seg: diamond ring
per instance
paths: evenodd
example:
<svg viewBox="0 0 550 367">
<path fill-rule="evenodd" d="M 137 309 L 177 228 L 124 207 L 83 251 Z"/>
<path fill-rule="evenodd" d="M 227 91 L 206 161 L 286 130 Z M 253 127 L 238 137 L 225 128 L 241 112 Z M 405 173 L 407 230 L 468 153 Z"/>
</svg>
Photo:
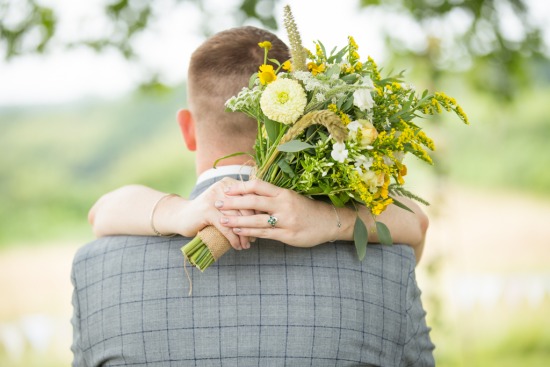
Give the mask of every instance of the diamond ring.
<svg viewBox="0 0 550 367">
<path fill-rule="evenodd" d="M 271 225 L 272 229 L 273 228 L 275 227 L 278 220 L 275 216 L 270 216 L 268 220 L 267 219 L 267 223 Z"/>
</svg>

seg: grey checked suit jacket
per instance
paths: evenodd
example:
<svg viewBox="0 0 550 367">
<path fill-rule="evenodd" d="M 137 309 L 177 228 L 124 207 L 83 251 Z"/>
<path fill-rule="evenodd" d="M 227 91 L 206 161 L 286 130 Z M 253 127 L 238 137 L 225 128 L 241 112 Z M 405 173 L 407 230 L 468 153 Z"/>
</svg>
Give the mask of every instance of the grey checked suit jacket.
<svg viewBox="0 0 550 367">
<path fill-rule="evenodd" d="M 113 236 L 96 240 L 79 249 L 74 259 L 72 271 L 73 293 L 73 366 L 412 366 L 434 366 L 433 350 L 415 277 L 415 261 L 412 249 L 402 245 L 387 246 L 369 245 L 365 260 L 359 263 L 352 242 L 338 242 L 323 244 L 310 249 L 296 248 L 272 241 L 259 240 L 247 251 L 230 251 L 203 273 L 188 266 L 193 284 L 193 295 L 188 297 L 189 283 L 184 272 L 181 248 L 190 238 L 172 237 Z M 195 195 L 214 182 L 210 181 L 195 189 Z"/>
</svg>

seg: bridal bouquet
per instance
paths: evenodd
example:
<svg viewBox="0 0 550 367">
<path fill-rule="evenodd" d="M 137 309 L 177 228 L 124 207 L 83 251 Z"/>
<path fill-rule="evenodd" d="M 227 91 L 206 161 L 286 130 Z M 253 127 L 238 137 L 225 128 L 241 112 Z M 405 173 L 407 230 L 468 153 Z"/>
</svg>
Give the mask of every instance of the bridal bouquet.
<svg viewBox="0 0 550 367">
<path fill-rule="evenodd" d="M 312 197 L 328 197 L 335 206 L 362 204 L 369 208 L 375 218 L 391 203 L 408 210 L 395 196 L 405 196 L 424 202 L 404 187 L 407 168 L 403 160 L 409 153 L 428 163 L 433 164 L 426 150 L 434 150 L 434 143 L 415 122 L 424 116 L 437 114 L 444 110 L 454 112 L 463 122 L 468 123 L 467 116 L 454 99 L 441 92 L 432 94 L 425 90 L 420 96 L 411 85 L 404 82 L 401 74 L 383 77 L 372 57 L 361 62 L 356 42 L 350 36 L 345 47 L 328 52 L 320 41 L 315 43 L 315 53 L 304 48 L 288 5 L 285 9 L 285 25 L 290 42 L 292 59 L 282 62 L 269 58 L 270 42 L 262 42 L 258 45 L 265 50 L 264 62 L 250 80 L 250 85 L 225 103 L 229 111 L 245 113 L 257 121 L 258 132 L 255 144 L 256 177 L 276 185 Z M 182 248 L 187 259 L 202 271 L 231 247 L 225 237 L 212 227 Z M 358 216 L 355 224 L 354 239 L 359 259 L 365 257 L 368 235 L 367 228 Z M 388 229 L 383 223 L 375 221 L 380 242 L 387 245 L 393 243 Z"/>
</svg>

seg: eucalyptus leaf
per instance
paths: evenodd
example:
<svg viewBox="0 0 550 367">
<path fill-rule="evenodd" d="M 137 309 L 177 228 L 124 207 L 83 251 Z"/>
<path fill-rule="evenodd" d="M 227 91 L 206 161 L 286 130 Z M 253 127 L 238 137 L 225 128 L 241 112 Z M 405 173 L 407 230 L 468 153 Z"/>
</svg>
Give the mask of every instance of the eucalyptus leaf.
<svg viewBox="0 0 550 367">
<path fill-rule="evenodd" d="M 297 140 L 292 140 L 288 142 L 283 144 L 282 144 L 277 147 L 278 150 L 284 152 L 298 152 L 306 149 L 313 148 L 315 147 L 313 145 Z"/>
<path fill-rule="evenodd" d="M 343 111 L 348 111 L 352 106 L 353 102 L 353 98 L 349 98 L 349 96 L 343 105 L 342 108 Z"/>
<path fill-rule="evenodd" d="M 331 67 L 330 67 L 326 73 L 326 74 L 329 79 L 332 75 L 336 74 L 337 76 L 340 72 L 340 65 L 338 64 L 336 64 Z"/>
<path fill-rule="evenodd" d="M 281 124 L 266 117 L 264 119 L 264 126 L 265 124 L 267 134 L 269 139 L 273 142 L 278 138 L 279 133 Z"/>
<path fill-rule="evenodd" d="M 368 232 L 367 228 L 358 215 L 355 222 L 353 237 L 354 237 L 354 241 L 359 260 L 362 261 L 366 255 L 366 251 L 368 240 Z"/>
<path fill-rule="evenodd" d="M 390 232 L 388 228 L 384 223 L 376 221 L 376 228 L 378 236 L 378 238 L 381 244 L 386 245 L 392 245 L 393 243 Z"/>
<path fill-rule="evenodd" d="M 283 172 L 287 174 L 292 178 L 296 175 L 294 171 L 287 161 L 283 159 L 282 159 L 278 161 L 278 165 Z"/>
</svg>

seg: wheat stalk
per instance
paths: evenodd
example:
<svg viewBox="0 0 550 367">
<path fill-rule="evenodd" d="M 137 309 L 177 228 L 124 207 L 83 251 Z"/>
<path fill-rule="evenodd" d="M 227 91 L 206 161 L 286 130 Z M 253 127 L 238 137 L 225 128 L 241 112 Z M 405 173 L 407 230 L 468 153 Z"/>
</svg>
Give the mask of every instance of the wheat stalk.
<svg viewBox="0 0 550 367">
<path fill-rule="evenodd" d="M 313 111 L 306 114 L 292 126 L 280 140 L 280 144 L 283 144 L 297 137 L 307 128 L 312 125 L 318 124 L 326 127 L 328 131 L 335 140 L 340 143 L 344 141 L 347 135 L 347 129 L 343 124 L 339 117 L 333 112 L 329 110 L 322 110 L 318 111 Z"/>
</svg>

